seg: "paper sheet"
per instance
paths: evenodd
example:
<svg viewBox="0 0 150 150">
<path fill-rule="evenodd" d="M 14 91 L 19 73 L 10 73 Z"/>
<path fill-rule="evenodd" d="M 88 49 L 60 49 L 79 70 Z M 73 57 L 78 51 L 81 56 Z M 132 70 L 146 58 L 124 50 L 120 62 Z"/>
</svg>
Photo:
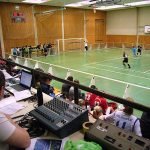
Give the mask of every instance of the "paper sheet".
<svg viewBox="0 0 150 150">
<path fill-rule="evenodd" d="M 25 150 L 63 150 L 64 144 L 66 140 L 65 139 L 63 140 L 56 139 L 44 138 L 33 138 L 35 139 L 31 139 L 31 143 L 30 146 Z"/>
<path fill-rule="evenodd" d="M 28 90 L 24 90 L 22 91 L 18 91 L 14 92 L 14 94 L 16 101 L 18 101 L 28 98 L 32 96 L 31 92 Z"/>
<path fill-rule="evenodd" d="M 16 103 L 16 100 L 14 96 L 10 96 L 10 97 L 3 99 L 0 101 L 0 108 L 2 108 L 13 103 Z"/>
<path fill-rule="evenodd" d="M 10 115 L 14 114 L 18 111 L 25 108 L 25 106 L 21 104 L 17 103 L 13 103 L 11 104 L 6 106 L 2 108 L 0 108 L 0 112 L 2 112 L 6 114 Z"/>
</svg>

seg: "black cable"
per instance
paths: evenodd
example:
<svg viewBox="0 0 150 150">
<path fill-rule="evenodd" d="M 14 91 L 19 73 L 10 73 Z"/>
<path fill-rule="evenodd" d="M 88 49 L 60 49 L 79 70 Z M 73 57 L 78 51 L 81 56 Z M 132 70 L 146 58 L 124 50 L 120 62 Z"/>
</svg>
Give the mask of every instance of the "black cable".
<svg viewBox="0 0 150 150">
<path fill-rule="evenodd" d="M 10 119 L 15 119 L 25 116 L 23 115 L 18 115 L 20 116 L 16 116 Z"/>
<path fill-rule="evenodd" d="M 32 116 L 28 113 L 25 115 L 24 116 L 18 123 L 20 127 L 21 125 L 22 128 L 26 128 L 28 133 L 29 133 L 30 137 L 33 138 L 38 137 L 43 135 L 45 131 L 45 128 Z"/>
</svg>

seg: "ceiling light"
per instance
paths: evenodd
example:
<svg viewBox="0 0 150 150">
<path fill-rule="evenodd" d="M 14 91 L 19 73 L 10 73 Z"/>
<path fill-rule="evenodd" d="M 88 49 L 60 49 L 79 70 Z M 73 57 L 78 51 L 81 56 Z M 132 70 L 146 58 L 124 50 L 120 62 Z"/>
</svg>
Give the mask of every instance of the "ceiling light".
<svg viewBox="0 0 150 150">
<path fill-rule="evenodd" d="M 114 5 L 112 6 L 101 6 L 98 8 L 95 9 L 98 10 L 107 10 L 119 8 L 124 8 L 128 6 L 120 5 Z"/>
<path fill-rule="evenodd" d="M 50 0 L 25 0 L 21 2 L 27 3 L 29 3 L 40 4 L 48 1 Z"/>
<path fill-rule="evenodd" d="M 129 3 L 124 4 L 126 5 L 133 6 L 137 6 L 141 5 L 150 4 L 150 1 L 148 0 L 146 1 L 135 2 Z"/>
<path fill-rule="evenodd" d="M 86 1 L 78 2 L 65 5 L 67 7 L 79 7 L 89 5 L 94 3 L 96 2 L 89 2 L 89 0 Z"/>
</svg>

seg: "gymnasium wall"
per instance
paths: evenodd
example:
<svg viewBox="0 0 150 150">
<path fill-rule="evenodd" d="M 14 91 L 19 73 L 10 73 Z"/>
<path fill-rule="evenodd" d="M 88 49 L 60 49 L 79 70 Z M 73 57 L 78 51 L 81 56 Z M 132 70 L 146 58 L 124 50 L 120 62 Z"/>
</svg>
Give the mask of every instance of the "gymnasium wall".
<svg viewBox="0 0 150 150">
<path fill-rule="evenodd" d="M 52 14 L 36 15 L 35 14 L 37 29 L 38 43 L 42 43 L 42 44 L 51 42 L 52 44 L 54 41 L 54 39 L 62 38 L 62 24 L 61 26 L 62 22 L 61 16 L 62 11 L 57 11 L 55 12 L 50 13 Z M 41 12 L 49 10 L 55 10 L 58 8 L 56 7 L 40 6 L 35 6 L 34 9 L 35 12 Z"/>
<path fill-rule="evenodd" d="M 85 21 L 86 31 L 86 35 L 88 42 L 89 43 L 93 44 L 99 42 L 105 42 L 106 38 L 106 12 L 98 11 L 95 13 L 93 13 L 93 10 L 85 10 Z"/>
<path fill-rule="evenodd" d="M 21 46 L 23 46 L 27 44 L 30 45 L 34 45 L 34 34 L 33 25 L 32 10 L 32 6 L 30 5 L 24 5 L 20 7 L 20 11 L 24 13 L 26 20 L 24 23 L 12 23 L 11 19 L 11 15 L 12 13 L 15 9 L 15 4 L 7 3 L 0 3 L 0 12 L 2 25 L 3 35 L 4 45 L 6 53 L 9 52 L 12 47 Z"/>
<path fill-rule="evenodd" d="M 135 8 L 125 9 L 110 11 L 107 12 L 106 23 L 107 26 L 106 27 L 107 41 L 110 42 L 136 43 L 137 41 L 140 43 L 146 44 L 150 44 L 150 35 L 144 34 L 144 26 L 146 25 L 150 25 L 150 17 L 148 17 L 150 13 L 150 7 L 143 7 L 139 8 Z"/>
<path fill-rule="evenodd" d="M 12 47 L 22 46 L 27 45 L 35 45 L 36 41 L 39 43 L 49 43 L 47 42 L 55 43 L 56 39 L 62 39 L 63 37 L 63 31 L 64 33 L 64 38 L 82 38 L 86 37 L 88 41 L 88 43 L 103 42 L 106 40 L 106 12 L 98 11 L 95 13 L 91 10 L 78 9 L 68 8 L 62 12 L 62 10 L 59 10 L 47 15 L 35 15 L 35 17 L 36 23 L 34 23 L 34 19 L 33 12 L 39 12 L 48 10 L 52 9 L 53 10 L 60 9 L 56 7 L 55 7 L 35 5 L 34 6 L 26 4 L 3 3 L 0 3 L 0 13 L 2 21 L 3 36 L 5 49 L 6 53 L 9 52 Z M 15 9 L 16 5 L 20 6 L 20 11 L 24 14 L 26 19 L 25 22 L 21 23 L 12 23 L 10 15 Z M 36 35 L 35 24 L 36 24 L 37 30 L 37 34 Z"/>
</svg>

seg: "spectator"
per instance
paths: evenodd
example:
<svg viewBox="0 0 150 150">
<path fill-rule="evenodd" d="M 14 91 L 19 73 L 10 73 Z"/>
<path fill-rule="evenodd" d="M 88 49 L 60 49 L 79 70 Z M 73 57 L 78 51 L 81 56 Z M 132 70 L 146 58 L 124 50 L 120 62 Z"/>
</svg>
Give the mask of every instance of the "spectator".
<svg viewBox="0 0 150 150">
<path fill-rule="evenodd" d="M 52 81 L 51 77 L 45 76 L 43 76 L 40 83 L 42 91 L 43 92 L 46 94 L 51 95 L 49 96 L 54 96 L 55 94 L 54 95 L 54 90 L 53 86 L 50 85 L 51 81 Z"/>
<path fill-rule="evenodd" d="M 14 76 L 18 74 L 19 74 L 20 70 L 19 69 L 15 69 L 15 65 L 10 63 L 11 62 L 15 62 L 10 58 L 9 58 L 6 60 L 10 62 L 6 62 L 6 67 L 5 65 L 6 72 L 12 76 Z"/>
<path fill-rule="evenodd" d="M 16 57 L 17 53 L 17 48 L 13 48 L 13 55 L 15 55 Z"/>
<path fill-rule="evenodd" d="M 34 81 L 32 86 L 35 88 L 37 88 L 38 84 L 40 84 L 41 79 L 42 77 L 40 73 L 40 72 L 44 72 L 44 70 L 40 68 L 36 68 L 34 74 L 34 80 L 32 81 Z M 38 71 L 38 72 L 37 73 L 37 71 Z"/>
<path fill-rule="evenodd" d="M 93 116 L 95 119 L 99 119 L 100 116 L 103 115 L 102 111 L 103 111 L 101 107 L 102 106 L 95 106 L 93 112 Z"/>
<path fill-rule="evenodd" d="M 114 124 L 118 127 L 123 129 L 129 132 L 132 132 L 139 136 L 142 136 L 141 132 L 140 123 L 139 119 L 135 116 L 133 114 L 133 108 L 129 106 L 124 105 L 124 107 L 123 111 L 121 111 L 117 110 L 110 114 L 102 116 L 99 118 L 102 119 L 107 120 L 112 119 L 114 120 Z M 131 98 L 127 98 L 127 100 L 132 101 L 134 100 Z"/>
<path fill-rule="evenodd" d="M 97 96 L 94 101 L 94 106 L 101 106 L 102 110 L 102 113 L 105 114 L 106 114 L 106 111 L 108 107 L 107 101 L 104 97 L 100 96 Z M 93 105 L 93 104 L 92 103 L 92 105 Z"/>
<path fill-rule="evenodd" d="M 86 99 L 85 97 L 86 102 L 90 105 L 91 110 L 93 110 L 95 106 L 101 106 L 103 111 L 103 115 L 104 114 L 106 113 L 106 109 L 108 108 L 107 102 L 105 98 L 101 96 L 99 96 L 95 94 L 88 92 L 86 95 Z M 96 86 L 94 85 L 92 85 L 91 88 L 97 90 Z"/>
<path fill-rule="evenodd" d="M 0 113 L 0 149 L 3 150 L 7 150 L 9 149 L 9 145 L 12 146 L 19 148 L 27 148 L 30 144 L 30 139 L 29 135 L 26 130 L 17 125 L 10 117 L 11 116 L 5 115 L 7 114 Z M 3 98 L 5 85 L 5 79 L 4 75 L 0 70 L 0 100 L 4 99 Z"/>
<path fill-rule="evenodd" d="M 143 113 L 140 120 L 141 130 L 143 137 L 146 138 L 150 139 L 150 112 L 143 112 Z"/>
<path fill-rule="evenodd" d="M 6 62 L 2 60 L 0 60 L 0 70 L 3 70 L 5 68 Z"/>
<path fill-rule="evenodd" d="M 118 108 L 118 104 L 114 102 L 108 102 L 108 107 L 106 111 L 106 115 L 107 115 L 113 112 Z"/>
<path fill-rule="evenodd" d="M 85 100 L 88 106 L 89 105 L 91 109 L 92 111 L 94 107 L 94 101 L 97 96 L 97 95 L 90 92 L 87 92 L 85 98 Z M 95 85 L 91 85 L 91 87 L 89 88 L 96 89 L 97 89 Z"/>
<path fill-rule="evenodd" d="M 69 92 L 71 85 L 64 83 L 62 86 L 61 93 L 62 93 L 64 98 L 69 98 Z M 73 83 L 73 77 L 72 76 L 68 76 L 67 79 L 68 81 L 72 81 Z"/>
<path fill-rule="evenodd" d="M 72 86 L 69 90 L 69 99 L 70 101 L 74 100 L 74 86 Z M 81 90 L 79 88 L 78 90 L 78 97 L 79 99 L 82 98 Z M 74 80 L 75 83 L 79 84 L 79 80 Z"/>
</svg>

